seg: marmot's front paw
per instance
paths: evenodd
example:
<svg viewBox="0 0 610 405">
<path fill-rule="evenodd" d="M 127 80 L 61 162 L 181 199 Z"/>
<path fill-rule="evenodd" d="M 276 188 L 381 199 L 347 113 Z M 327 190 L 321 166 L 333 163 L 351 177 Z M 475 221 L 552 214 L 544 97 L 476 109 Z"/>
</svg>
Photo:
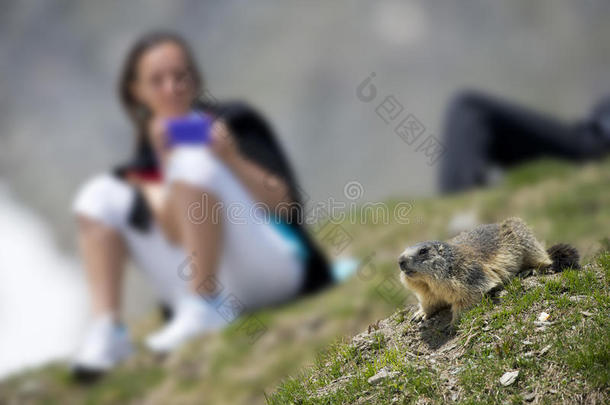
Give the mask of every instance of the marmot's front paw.
<svg viewBox="0 0 610 405">
<path fill-rule="evenodd" d="M 415 312 L 411 319 L 414 322 L 420 322 L 427 319 L 427 316 L 425 312 L 421 309 L 419 309 L 419 310 Z"/>
</svg>

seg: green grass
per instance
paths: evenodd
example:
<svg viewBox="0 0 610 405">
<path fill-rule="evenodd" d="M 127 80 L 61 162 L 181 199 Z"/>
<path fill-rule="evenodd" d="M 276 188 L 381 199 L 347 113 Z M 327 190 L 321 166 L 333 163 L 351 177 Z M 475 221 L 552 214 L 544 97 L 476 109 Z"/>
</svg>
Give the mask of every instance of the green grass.
<svg viewBox="0 0 610 405">
<path fill-rule="evenodd" d="M 553 161 L 543 161 L 514 169 L 501 187 L 442 198 L 411 199 L 403 197 L 387 201 L 391 212 L 400 201 L 412 203 L 407 223 L 373 224 L 369 222 L 341 224 L 354 240 L 344 253 L 360 257 L 365 263 L 357 275 L 338 287 L 287 305 L 254 313 L 267 330 L 253 343 L 238 325 L 199 340 L 164 358 L 157 358 L 141 348 L 138 354 L 92 387 L 78 387 L 69 378 L 65 364 L 58 363 L 16 375 L 0 383 L 0 403 L 114 404 L 123 403 L 244 404 L 306 404 L 451 402 L 476 403 L 519 403 L 533 391 L 541 403 L 608 401 L 608 363 L 610 254 L 600 252 L 610 250 L 610 160 L 580 168 Z M 512 280 L 499 297 L 488 297 L 462 317 L 455 337 L 434 349 L 422 341 L 439 342 L 445 337 L 441 331 L 431 330 L 427 336 L 410 323 L 410 309 L 403 309 L 415 300 L 400 286 L 395 260 L 406 245 L 423 240 L 448 238 L 447 225 L 458 212 L 473 211 L 481 222 L 496 222 L 510 216 L 521 216 L 547 246 L 559 242 L 575 244 L 590 267 L 581 271 L 567 271 L 558 276 L 545 276 L 542 283 L 533 283 L 534 278 Z M 153 314 L 130 326 L 138 343 L 160 323 Z M 354 345 L 350 339 L 380 321 L 386 319 L 365 344 Z M 498 378 L 508 369 L 520 369 L 518 381 L 509 387 L 499 387 Z M 382 369 L 399 374 L 372 387 L 367 380 Z M 554 323 L 539 332 L 534 323 L 541 311 L 549 312 Z M 552 345 L 543 356 L 538 353 L 548 345 Z"/>
<path fill-rule="evenodd" d="M 520 392 L 542 388 L 561 390 L 564 394 L 574 388 L 575 381 L 578 387 L 575 394 L 589 384 L 591 390 L 608 388 L 608 371 L 610 367 L 610 326 L 608 322 L 608 287 L 608 281 L 599 281 L 597 277 L 602 271 L 584 270 L 569 270 L 537 287 L 524 292 L 520 280 L 513 281 L 507 289 L 508 293 L 497 309 L 493 310 L 490 317 L 494 338 L 488 333 L 483 333 L 474 339 L 472 348 L 465 353 L 464 361 L 468 366 L 460 377 L 466 395 L 464 401 L 520 402 Z M 526 326 L 531 325 L 537 314 L 545 309 L 551 312 L 551 319 L 558 323 L 549 326 L 549 331 L 535 334 Z M 496 381 L 508 369 L 520 369 L 522 381 L 511 387 L 492 386 L 489 381 Z M 528 351 L 542 349 L 542 345 L 551 345 L 551 349 L 542 359 L 534 356 L 527 358 L 522 355 Z M 549 374 L 549 364 L 564 371 L 566 380 L 556 384 L 557 374 Z M 585 296 L 581 303 L 573 303 L 568 297 Z M 584 317 L 580 311 L 595 311 L 591 318 Z M 605 297 L 606 303 L 599 307 L 596 297 Z M 493 350 L 480 350 L 481 346 L 486 347 L 494 341 Z M 530 340 L 535 343 L 525 348 L 521 342 Z M 572 387 L 563 386 L 564 381 L 569 381 Z M 602 270 L 608 272 L 607 266 Z"/>
<path fill-rule="evenodd" d="M 404 356 L 408 352 L 413 352 L 417 345 L 408 340 L 394 339 L 388 344 L 372 344 L 361 350 L 351 342 L 343 342 L 332 346 L 307 373 L 286 380 L 268 400 L 269 404 L 333 404 L 358 403 L 365 396 L 373 403 L 414 403 L 423 398 L 433 403 L 443 403 L 451 395 L 443 376 L 452 370 L 458 370 L 456 385 L 460 403 L 523 403 L 525 394 L 538 393 L 542 403 L 553 403 L 563 400 L 576 402 L 581 395 L 608 399 L 610 364 L 609 288 L 610 252 L 599 255 L 587 270 L 569 270 L 554 276 L 543 276 L 536 280 L 513 279 L 497 302 L 488 297 L 465 314 L 460 322 L 454 350 L 460 351 L 459 355 L 443 359 L 446 363 L 431 360 L 430 353 L 420 357 Z M 368 384 L 367 379 L 383 368 L 398 372 L 397 376 L 377 385 Z M 517 382 L 509 387 L 500 386 L 498 380 L 506 371 L 517 369 L 520 373 Z M 543 310 L 550 311 L 552 324 L 537 332 L 534 327 L 538 315 Z M 407 323 L 406 328 L 416 328 L 405 319 L 404 312 L 400 311 L 393 317 L 396 324 Z M 579 297 L 579 302 L 570 301 L 569 297 Z M 379 341 L 378 335 L 373 334 L 373 342 Z M 567 299 L 572 305 L 563 305 Z M 348 382 L 340 381 L 347 376 Z"/>
<path fill-rule="evenodd" d="M 289 403 L 304 404 L 337 404 L 354 403 L 370 390 L 370 385 L 367 380 L 383 368 L 400 373 L 400 377 L 391 380 L 380 386 L 380 391 L 375 393 L 374 403 L 382 403 L 390 400 L 398 393 L 404 394 L 415 397 L 420 396 L 431 396 L 436 394 L 438 389 L 434 383 L 434 374 L 432 370 L 418 365 L 404 362 L 402 353 L 394 348 L 375 348 L 377 356 L 366 360 L 357 353 L 353 347 L 346 344 L 341 344 L 335 346 L 317 361 L 314 367 L 316 379 L 312 381 L 308 375 L 290 379 L 283 384 L 274 395 L 269 398 L 269 404 L 285 404 Z M 346 368 L 350 370 L 348 381 L 335 390 L 327 393 L 320 390 L 344 376 Z"/>
<path fill-rule="evenodd" d="M 533 185 L 552 177 L 556 179 L 563 179 L 568 178 L 574 169 L 574 166 L 567 164 L 562 161 L 550 159 L 546 159 L 517 167 L 508 174 L 506 181 L 506 187 L 512 189 L 520 188 Z"/>
</svg>

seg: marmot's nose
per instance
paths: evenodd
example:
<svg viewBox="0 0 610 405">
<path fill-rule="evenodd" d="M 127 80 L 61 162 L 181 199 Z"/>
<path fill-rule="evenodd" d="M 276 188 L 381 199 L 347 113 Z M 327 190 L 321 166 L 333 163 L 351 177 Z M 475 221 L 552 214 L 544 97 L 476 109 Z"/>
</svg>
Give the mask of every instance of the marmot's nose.
<svg viewBox="0 0 610 405">
<path fill-rule="evenodd" d="M 407 270 L 408 263 L 408 259 L 405 257 L 401 255 L 399 258 L 398 262 L 400 269 L 404 271 Z"/>
</svg>

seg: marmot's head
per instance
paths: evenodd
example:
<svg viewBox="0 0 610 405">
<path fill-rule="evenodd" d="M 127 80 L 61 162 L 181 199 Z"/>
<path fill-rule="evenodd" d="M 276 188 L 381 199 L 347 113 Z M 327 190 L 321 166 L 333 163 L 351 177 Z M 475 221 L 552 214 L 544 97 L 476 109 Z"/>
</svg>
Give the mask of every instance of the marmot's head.
<svg viewBox="0 0 610 405">
<path fill-rule="evenodd" d="M 448 277 L 450 274 L 452 266 L 452 258 L 453 254 L 451 246 L 444 242 L 433 241 L 419 243 L 415 245 L 407 247 L 400 256 L 398 261 L 401 271 L 408 277 L 414 278 L 419 277 L 431 277 L 441 279 Z"/>
</svg>

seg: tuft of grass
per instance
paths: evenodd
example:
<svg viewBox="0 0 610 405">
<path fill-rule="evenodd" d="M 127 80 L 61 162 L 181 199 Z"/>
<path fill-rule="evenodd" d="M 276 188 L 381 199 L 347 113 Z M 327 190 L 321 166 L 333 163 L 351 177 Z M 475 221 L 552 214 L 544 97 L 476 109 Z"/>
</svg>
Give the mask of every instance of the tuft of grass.
<svg viewBox="0 0 610 405">
<path fill-rule="evenodd" d="M 597 319 L 595 325 L 587 333 L 576 335 L 573 341 L 568 343 L 560 340 L 557 344 L 562 344 L 561 348 L 567 354 L 565 360 L 566 364 L 573 370 L 581 375 L 596 388 L 607 389 L 610 385 L 610 340 L 608 336 L 610 329 L 607 317 L 605 315 L 602 319 Z"/>
<path fill-rule="evenodd" d="M 530 162 L 517 166 L 509 172 L 506 178 L 506 183 L 509 188 L 517 188 L 526 186 L 530 186 L 551 177 L 558 179 L 562 179 L 567 177 L 574 171 L 574 166 L 560 160 L 552 159 L 542 159 L 535 162 Z"/>
</svg>

